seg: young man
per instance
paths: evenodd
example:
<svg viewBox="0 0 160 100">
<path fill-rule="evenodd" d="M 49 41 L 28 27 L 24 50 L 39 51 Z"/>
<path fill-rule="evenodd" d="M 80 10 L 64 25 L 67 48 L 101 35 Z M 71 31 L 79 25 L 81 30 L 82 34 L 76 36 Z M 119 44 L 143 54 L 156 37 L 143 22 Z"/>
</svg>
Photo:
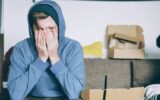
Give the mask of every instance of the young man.
<svg viewBox="0 0 160 100">
<path fill-rule="evenodd" d="M 144 100 L 160 100 L 160 84 L 150 84 L 152 85 L 147 85 L 149 86 L 145 87 L 145 97 L 146 99 Z"/>
<path fill-rule="evenodd" d="M 81 92 L 84 87 L 84 67 L 83 54 L 81 46 L 77 41 L 69 39 L 64 36 L 65 32 L 65 24 L 61 9 L 60 9 L 59 5 L 52 1 L 48 0 L 38 2 L 32 6 L 29 12 L 28 17 L 30 37 L 20 42 L 15 46 L 11 56 L 11 62 L 8 80 L 8 89 L 10 96 L 12 100 L 23 100 L 29 93 L 33 96 L 40 97 L 58 97 L 60 96 L 67 97 L 70 99 L 74 99 L 79 98 Z"/>
<path fill-rule="evenodd" d="M 153 84 L 149 85 L 146 87 L 145 88 L 145 94 L 146 100 L 160 100 L 160 84 Z M 159 49 L 160 47 L 160 35 L 159 35 L 156 40 L 156 44 Z"/>
</svg>

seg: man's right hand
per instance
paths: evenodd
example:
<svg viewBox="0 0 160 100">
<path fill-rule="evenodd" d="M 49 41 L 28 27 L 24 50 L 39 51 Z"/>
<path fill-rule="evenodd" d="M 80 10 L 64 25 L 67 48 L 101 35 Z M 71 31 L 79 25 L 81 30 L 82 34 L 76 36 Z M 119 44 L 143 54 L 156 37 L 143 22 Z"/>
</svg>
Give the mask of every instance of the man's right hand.
<svg viewBox="0 0 160 100">
<path fill-rule="evenodd" d="M 38 53 L 40 59 L 44 62 L 46 62 L 48 58 L 48 54 L 46 44 L 45 38 L 46 40 L 46 36 L 44 32 L 44 31 L 36 29 L 34 29 L 35 36 L 35 40 Z"/>
</svg>

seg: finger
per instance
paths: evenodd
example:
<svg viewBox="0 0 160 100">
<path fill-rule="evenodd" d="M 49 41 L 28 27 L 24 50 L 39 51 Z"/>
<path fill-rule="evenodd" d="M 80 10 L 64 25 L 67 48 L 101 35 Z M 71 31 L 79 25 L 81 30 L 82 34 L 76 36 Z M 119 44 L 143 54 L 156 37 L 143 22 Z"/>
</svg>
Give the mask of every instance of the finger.
<svg viewBox="0 0 160 100">
<path fill-rule="evenodd" d="M 45 32 L 44 36 L 44 40 L 46 48 L 47 48 L 47 33 Z"/>
<path fill-rule="evenodd" d="M 54 39 L 56 44 L 58 44 L 58 30 L 55 28 L 53 28 L 53 33 Z"/>
<path fill-rule="evenodd" d="M 55 40 L 57 41 L 58 39 L 58 35 L 57 34 L 59 33 L 54 32 L 53 35 Z"/>
<path fill-rule="evenodd" d="M 49 30 L 51 29 L 47 29 L 48 35 L 50 38 L 54 38 L 53 35 L 53 33 Z"/>
<path fill-rule="evenodd" d="M 55 34 L 53 34 L 56 39 L 58 39 L 58 32 L 57 28 L 53 28 L 53 33 Z"/>
<path fill-rule="evenodd" d="M 52 41 L 54 41 L 54 37 L 53 36 L 49 29 L 47 27 L 47 41 L 48 43 Z"/>
<path fill-rule="evenodd" d="M 43 35 L 43 31 L 41 31 L 40 38 L 40 43 L 42 47 L 44 46 L 43 43 L 43 37 L 44 39 Z"/>
<path fill-rule="evenodd" d="M 47 28 L 46 30 L 46 42 L 48 42 L 48 41 L 49 35 L 48 37 L 49 33 Z"/>
<path fill-rule="evenodd" d="M 58 32 L 57 28 L 52 28 L 54 29 L 50 30 L 50 34 L 53 39 L 52 39 L 54 44 L 58 44 L 58 33 L 56 32 Z"/>
<path fill-rule="evenodd" d="M 38 34 L 38 42 L 39 46 L 42 46 L 42 42 L 41 37 L 42 39 L 42 34 L 41 29 Z"/>
<path fill-rule="evenodd" d="M 49 38 L 50 40 L 49 36 L 49 32 L 47 28 L 46 33 L 46 43 L 48 48 L 49 44 Z"/>
<path fill-rule="evenodd" d="M 42 43 L 43 47 L 46 47 L 45 36 L 45 32 L 43 30 L 42 35 Z"/>
</svg>

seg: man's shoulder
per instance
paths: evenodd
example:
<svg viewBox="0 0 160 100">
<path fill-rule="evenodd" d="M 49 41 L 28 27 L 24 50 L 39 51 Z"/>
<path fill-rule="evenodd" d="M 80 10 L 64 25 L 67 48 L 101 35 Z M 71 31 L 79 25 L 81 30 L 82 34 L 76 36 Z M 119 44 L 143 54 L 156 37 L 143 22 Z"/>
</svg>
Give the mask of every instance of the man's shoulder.
<svg viewBox="0 0 160 100">
<path fill-rule="evenodd" d="M 74 46 L 81 46 L 81 44 L 76 40 L 70 38 L 66 38 L 65 40 L 65 44 L 66 44 Z"/>
<path fill-rule="evenodd" d="M 65 41 L 65 43 L 64 44 L 70 47 L 81 47 L 81 44 L 76 40 L 70 38 L 66 38 Z"/>
<path fill-rule="evenodd" d="M 17 48 L 23 48 L 29 46 L 29 44 L 30 38 L 26 38 L 26 39 L 20 41 L 14 46 Z"/>
</svg>

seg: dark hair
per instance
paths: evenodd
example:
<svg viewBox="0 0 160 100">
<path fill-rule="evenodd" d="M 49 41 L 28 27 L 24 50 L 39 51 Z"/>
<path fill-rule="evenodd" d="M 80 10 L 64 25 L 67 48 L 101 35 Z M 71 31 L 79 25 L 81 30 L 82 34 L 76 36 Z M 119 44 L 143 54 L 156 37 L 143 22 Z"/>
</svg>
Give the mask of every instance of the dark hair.
<svg viewBox="0 0 160 100">
<path fill-rule="evenodd" d="M 32 15 L 33 20 L 33 24 L 36 25 L 37 25 L 37 20 L 42 19 L 44 19 L 50 16 L 46 13 L 44 12 L 34 12 Z"/>
<path fill-rule="evenodd" d="M 159 49 L 160 47 L 160 35 L 159 35 L 156 40 L 156 44 Z"/>
</svg>

